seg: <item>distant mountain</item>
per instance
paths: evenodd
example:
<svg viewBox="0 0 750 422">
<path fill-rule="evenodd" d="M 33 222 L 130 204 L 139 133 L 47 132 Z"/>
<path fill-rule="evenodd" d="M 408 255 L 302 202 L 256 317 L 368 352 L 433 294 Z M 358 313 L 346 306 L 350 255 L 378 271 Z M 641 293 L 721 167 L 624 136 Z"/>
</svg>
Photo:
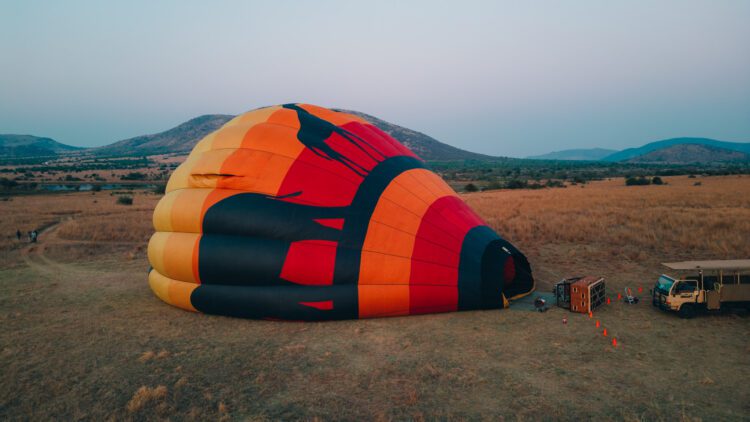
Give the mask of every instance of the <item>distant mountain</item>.
<svg viewBox="0 0 750 422">
<path fill-rule="evenodd" d="M 0 134 L 0 157 L 9 158 L 42 157 L 53 157 L 63 153 L 73 152 L 82 149 L 80 148 L 60 143 L 50 138 L 28 135 Z"/>
<path fill-rule="evenodd" d="M 164 132 L 136 137 L 124 140 L 105 146 L 89 150 L 95 154 L 113 156 L 136 155 L 152 155 L 156 154 L 189 152 L 200 139 L 219 128 L 234 117 L 230 115 L 205 115 L 190 120 Z M 494 160 L 500 158 L 469 152 L 440 142 L 422 133 L 393 124 L 361 112 L 346 110 L 339 110 L 362 117 L 369 121 L 374 125 L 403 143 L 423 159 L 436 161 L 445 160 Z"/>
<path fill-rule="evenodd" d="M 709 145 L 697 144 L 678 144 L 653 151 L 626 160 L 626 162 L 633 163 L 654 163 L 677 164 L 706 163 L 727 162 L 750 161 L 750 154 L 743 152 L 725 148 L 721 148 Z"/>
<path fill-rule="evenodd" d="M 598 161 L 618 151 L 615 150 L 600 148 L 593 148 L 589 149 L 570 149 L 534 156 L 525 157 L 529 159 L 554 160 L 569 160 L 592 161 Z"/>
<path fill-rule="evenodd" d="M 155 134 L 140 136 L 119 141 L 109 145 L 89 150 L 95 154 L 113 156 L 142 155 L 189 152 L 197 143 L 201 139 L 222 126 L 235 116 L 229 115 L 216 114 L 214 115 L 203 115 L 192 119 L 166 131 Z"/>
<path fill-rule="evenodd" d="M 361 112 L 342 109 L 334 109 L 337 111 L 341 111 L 355 115 L 364 118 L 377 127 L 402 143 L 424 160 L 431 161 L 474 160 L 497 160 L 502 158 L 467 151 L 441 142 L 423 133 L 390 123 L 378 118 Z"/>
<path fill-rule="evenodd" d="M 750 143 L 741 143 L 720 141 L 707 138 L 695 138 L 683 137 L 664 140 L 653 142 L 637 148 L 630 148 L 610 155 L 603 158 L 603 160 L 612 162 L 627 161 L 639 156 L 643 156 L 652 152 L 677 145 L 701 145 L 718 148 L 750 154 Z M 716 161 L 712 156 L 707 156 L 699 162 L 710 162 Z"/>
</svg>

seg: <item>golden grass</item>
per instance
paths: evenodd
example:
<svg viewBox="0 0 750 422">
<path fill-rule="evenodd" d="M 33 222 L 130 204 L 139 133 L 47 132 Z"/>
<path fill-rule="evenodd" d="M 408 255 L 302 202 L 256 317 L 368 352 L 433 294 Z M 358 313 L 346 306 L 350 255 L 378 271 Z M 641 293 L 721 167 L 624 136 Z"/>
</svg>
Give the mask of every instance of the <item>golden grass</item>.
<svg viewBox="0 0 750 422">
<path fill-rule="evenodd" d="M 667 186 L 625 186 L 622 178 L 559 189 L 495 191 L 464 195 L 465 200 L 498 232 L 521 248 L 536 248 L 549 244 L 569 243 L 595 246 L 588 253 L 600 256 L 626 256 L 632 259 L 640 259 L 649 254 L 658 254 L 665 257 L 691 257 L 695 259 L 726 259 L 750 256 L 750 177 L 731 176 L 694 179 L 684 177 L 666 177 Z M 692 186 L 695 180 L 703 181 L 702 186 Z"/>
<path fill-rule="evenodd" d="M 133 413 L 138 411 L 150 404 L 162 402 L 166 399 L 168 390 L 166 386 L 162 385 L 155 387 L 141 386 L 133 395 L 126 407 L 129 413 Z"/>
<path fill-rule="evenodd" d="M 143 250 L 153 230 L 151 219 L 153 210 L 160 196 L 145 192 L 134 192 L 134 205 L 128 206 L 116 204 L 117 196 L 106 192 L 86 193 L 82 192 L 8 197 L 7 201 L 0 202 L 0 252 L 0 267 L 6 267 L 20 263 L 18 250 L 28 246 L 27 232 L 35 229 L 40 231 L 40 242 L 45 242 L 47 235 L 45 229 L 59 225 L 55 235 L 64 240 L 88 242 L 97 247 L 91 251 L 109 252 L 108 243 L 129 243 L 140 244 Z M 15 232 L 18 228 L 23 234 L 20 242 L 16 240 Z M 80 256 L 73 254 L 71 258 Z"/>
</svg>

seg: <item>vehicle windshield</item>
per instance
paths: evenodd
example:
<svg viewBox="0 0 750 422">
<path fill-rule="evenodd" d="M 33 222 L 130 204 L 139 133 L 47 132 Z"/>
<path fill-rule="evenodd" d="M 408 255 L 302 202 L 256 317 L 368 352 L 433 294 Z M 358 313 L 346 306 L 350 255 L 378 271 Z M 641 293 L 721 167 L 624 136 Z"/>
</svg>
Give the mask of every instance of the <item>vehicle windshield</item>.
<svg viewBox="0 0 750 422">
<path fill-rule="evenodd" d="M 668 294 L 671 288 L 675 281 L 671 278 L 662 274 L 657 281 L 655 288 L 658 291 L 663 294 Z"/>
</svg>

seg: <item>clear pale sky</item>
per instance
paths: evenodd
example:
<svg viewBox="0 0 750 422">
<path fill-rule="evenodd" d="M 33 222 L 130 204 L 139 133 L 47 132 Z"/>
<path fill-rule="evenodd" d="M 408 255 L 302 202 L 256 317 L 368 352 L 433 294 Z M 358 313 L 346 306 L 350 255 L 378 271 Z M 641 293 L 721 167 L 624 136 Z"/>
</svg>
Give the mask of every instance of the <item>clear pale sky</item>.
<svg viewBox="0 0 750 422">
<path fill-rule="evenodd" d="M 485 1 L 266 1 L 251 2 L 129 1 L 121 2 L 0 0 L 0 132 L 47 136 L 72 145 L 95 146 L 138 135 L 163 131 L 199 114 L 235 114 L 265 105 L 296 101 L 359 110 L 430 135 L 458 147 L 493 155 L 523 156 L 570 148 L 602 147 L 620 149 L 670 137 L 702 136 L 731 141 L 750 142 L 750 1 Z"/>
</svg>

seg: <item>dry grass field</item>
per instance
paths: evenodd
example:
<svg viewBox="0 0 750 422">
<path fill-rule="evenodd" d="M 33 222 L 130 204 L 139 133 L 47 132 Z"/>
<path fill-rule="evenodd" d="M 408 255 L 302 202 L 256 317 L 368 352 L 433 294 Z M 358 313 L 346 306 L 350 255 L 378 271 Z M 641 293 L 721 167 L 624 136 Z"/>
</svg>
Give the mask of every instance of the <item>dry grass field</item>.
<svg viewBox="0 0 750 422">
<path fill-rule="evenodd" d="M 517 309 L 369 320 L 316 323 L 288 323 L 234 319 L 189 313 L 163 304 L 148 290 L 145 246 L 151 232 L 150 216 L 159 196 L 138 192 L 132 206 L 116 205 L 116 195 L 102 192 L 16 197 L 0 203 L 0 376 L 0 419 L 5 420 L 288 420 L 584 420 L 750 420 L 750 318 L 744 312 L 704 315 L 688 321 L 655 309 L 646 301 L 635 306 L 615 302 L 594 313 L 611 335 L 605 339 L 590 318 L 554 308 L 544 314 Z M 672 259 L 750 258 L 750 176 L 690 178 L 665 178 L 669 185 L 625 187 L 622 178 L 559 189 L 499 191 L 470 194 L 463 197 L 496 229 L 528 255 L 541 292 L 562 276 L 580 273 L 602 274 L 612 295 L 628 286 L 649 288 L 661 270 L 659 263 Z M 32 246 L 15 240 L 15 230 L 41 228 L 40 243 Z M 618 348 L 611 347 L 611 336 L 618 338 Z"/>
</svg>

